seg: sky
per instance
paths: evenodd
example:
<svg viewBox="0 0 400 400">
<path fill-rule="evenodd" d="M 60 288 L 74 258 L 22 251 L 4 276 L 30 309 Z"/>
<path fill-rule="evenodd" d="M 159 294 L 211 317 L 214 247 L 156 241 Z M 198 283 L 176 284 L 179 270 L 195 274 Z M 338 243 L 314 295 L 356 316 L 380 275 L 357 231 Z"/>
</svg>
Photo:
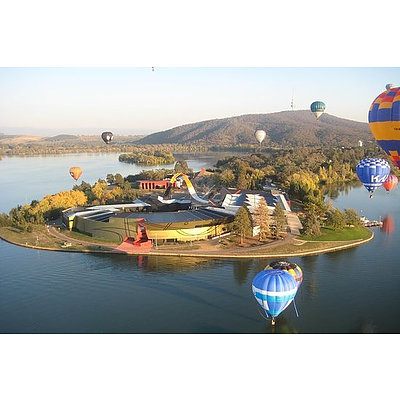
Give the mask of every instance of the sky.
<svg viewBox="0 0 400 400">
<path fill-rule="evenodd" d="M 169 68 L 155 67 L 154 72 L 150 68 L 0 68 L 0 133 L 11 134 L 53 135 L 65 133 L 72 134 L 94 134 L 104 131 L 111 131 L 116 134 L 148 134 L 188 123 L 253 113 L 270 113 L 289 109 L 293 92 L 295 109 L 308 109 L 311 102 L 318 100 L 324 101 L 327 107 L 326 112 L 339 117 L 366 122 L 369 106 L 375 97 L 384 90 L 386 83 L 400 84 L 400 68 L 184 68 Z"/>
</svg>

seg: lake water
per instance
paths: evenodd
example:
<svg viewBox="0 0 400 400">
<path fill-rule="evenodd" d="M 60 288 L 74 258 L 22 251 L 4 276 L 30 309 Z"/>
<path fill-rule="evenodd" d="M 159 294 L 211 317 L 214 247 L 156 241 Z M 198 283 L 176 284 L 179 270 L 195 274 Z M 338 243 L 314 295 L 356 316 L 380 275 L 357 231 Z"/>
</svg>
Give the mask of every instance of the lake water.
<svg viewBox="0 0 400 400">
<path fill-rule="evenodd" d="M 261 316 L 251 291 L 251 279 L 271 260 L 215 260 L 188 258 L 117 256 L 49 252 L 25 249 L 0 241 L 0 332 L 37 332 L 146 333 L 150 332 L 217 333 L 271 333 L 271 325 Z M 374 228 L 375 240 L 350 250 L 316 256 L 292 258 L 303 268 L 304 280 L 296 297 L 299 318 L 291 305 L 278 319 L 274 332 L 301 333 L 365 333 L 400 332 L 400 301 L 399 228 L 400 194 L 398 190 L 389 194 L 381 190 L 370 200 L 364 188 L 355 188 L 338 196 L 333 203 L 342 208 L 353 207 L 369 218 L 386 218 L 385 230 Z M 5 211 L 30 192 L 27 187 L 36 189 L 37 196 L 46 193 L 51 186 L 53 192 L 73 185 L 60 175 L 69 173 L 65 169 L 65 158 L 72 162 L 72 155 L 60 158 L 26 158 L 22 160 L 30 168 L 26 171 L 15 158 L 0 161 L 3 173 L 17 178 L 18 182 L 2 180 L 2 185 L 8 204 L 2 207 Z M 112 161 L 113 155 L 90 156 L 86 158 L 101 165 L 87 166 L 87 176 L 94 180 L 108 172 L 130 173 L 136 167 Z M 50 182 L 51 171 L 57 171 L 57 178 Z M 38 176 L 31 171 L 41 171 Z"/>
<path fill-rule="evenodd" d="M 149 170 L 157 168 L 173 169 L 174 163 L 160 166 L 140 166 L 133 164 L 118 162 L 119 153 L 96 154 L 90 153 L 87 154 L 75 154 L 28 157 L 4 157 L 0 162 L 0 186 L 2 190 L 0 198 L 0 212 L 7 212 L 18 204 L 30 203 L 34 199 L 38 200 L 47 194 L 57 193 L 62 190 L 70 190 L 76 183 L 69 174 L 69 167 L 78 166 L 82 168 L 83 174 L 77 182 L 79 184 L 83 180 L 89 183 L 95 183 L 99 178 L 104 179 L 108 173 L 114 174 L 119 173 L 124 176 L 137 174 L 143 170 Z M 196 171 L 203 167 L 210 167 L 217 160 L 215 155 L 200 154 L 194 158 L 194 156 L 176 156 L 177 159 L 187 158 L 189 167 Z"/>
</svg>

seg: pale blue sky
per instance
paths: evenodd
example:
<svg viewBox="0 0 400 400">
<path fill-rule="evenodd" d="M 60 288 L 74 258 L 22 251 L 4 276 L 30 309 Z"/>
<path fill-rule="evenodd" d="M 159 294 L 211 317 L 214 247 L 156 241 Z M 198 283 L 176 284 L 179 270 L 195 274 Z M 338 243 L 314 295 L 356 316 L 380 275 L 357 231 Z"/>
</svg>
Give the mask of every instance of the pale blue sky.
<svg viewBox="0 0 400 400">
<path fill-rule="evenodd" d="M 307 109 L 313 100 L 323 100 L 326 104 L 328 113 L 345 118 L 366 122 L 370 103 L 384 88 L 387 82 L 400 83 L 400 68 L 156 68 L 154 72 L 149 68 L 0 68 L 0 132 L 12 134 L 42 134 L 46 135 L 63 133 L 94 134 L 100 131 L 109 130 L 117 134 L 132 134 L 149 133 L 196 121 L 252 113 L 268 113 L 289 109 L 293 88 L 296 109 Z"/>
</svg>

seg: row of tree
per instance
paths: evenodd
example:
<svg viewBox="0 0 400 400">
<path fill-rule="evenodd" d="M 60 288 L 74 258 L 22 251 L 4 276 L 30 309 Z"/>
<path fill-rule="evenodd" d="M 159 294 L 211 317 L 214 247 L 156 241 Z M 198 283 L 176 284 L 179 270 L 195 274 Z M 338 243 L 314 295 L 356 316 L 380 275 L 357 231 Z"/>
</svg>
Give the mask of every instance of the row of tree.
<svg viewBox="0 0 400 400">
<path fill-rule="evenodd" d="M 265 198 L 262 197 L 255 209 L 253 215 L 250 212 L 248 208 L 244 205 L 238 211 L 230 227 L 232 232 L 237 235 L 240 240 L 240 243 L 243 244 L 245 238 L 253 237 L 253 228 L 258 226 L 258 233 L 259 241 L 264 242 L 273 239 L 278 239 L 282 237 L 283 232 L 285 232 L 287 223 L 285 214 L 283 209 L 278 202 L 271 216 Z"/>
</svg>

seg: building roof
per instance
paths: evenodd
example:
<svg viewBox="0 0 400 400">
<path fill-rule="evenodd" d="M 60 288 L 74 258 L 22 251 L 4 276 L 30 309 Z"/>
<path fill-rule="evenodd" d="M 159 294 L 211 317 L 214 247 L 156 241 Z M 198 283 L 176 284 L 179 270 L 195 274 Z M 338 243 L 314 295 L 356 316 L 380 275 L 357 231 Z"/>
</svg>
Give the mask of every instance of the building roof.
<svg viewBox="0 0 400 400">
<path fill-rule="evenodd" d="M 218 211 L 214 208 L 210 209 L 204 208 L 194 210 L 181 210 L 174 212 L 160 212 L 138 213 L 119 213 L 114 215 L 113 218 L 127 218 L 142 219 L 146 222 L 151 223 L 172 223 L 187 222 L 209 220 L 220 220 L 225 219 L 231 217 L 231 213 L 224 212 L 224 210 L 220 210 Z"/>
</svg>

